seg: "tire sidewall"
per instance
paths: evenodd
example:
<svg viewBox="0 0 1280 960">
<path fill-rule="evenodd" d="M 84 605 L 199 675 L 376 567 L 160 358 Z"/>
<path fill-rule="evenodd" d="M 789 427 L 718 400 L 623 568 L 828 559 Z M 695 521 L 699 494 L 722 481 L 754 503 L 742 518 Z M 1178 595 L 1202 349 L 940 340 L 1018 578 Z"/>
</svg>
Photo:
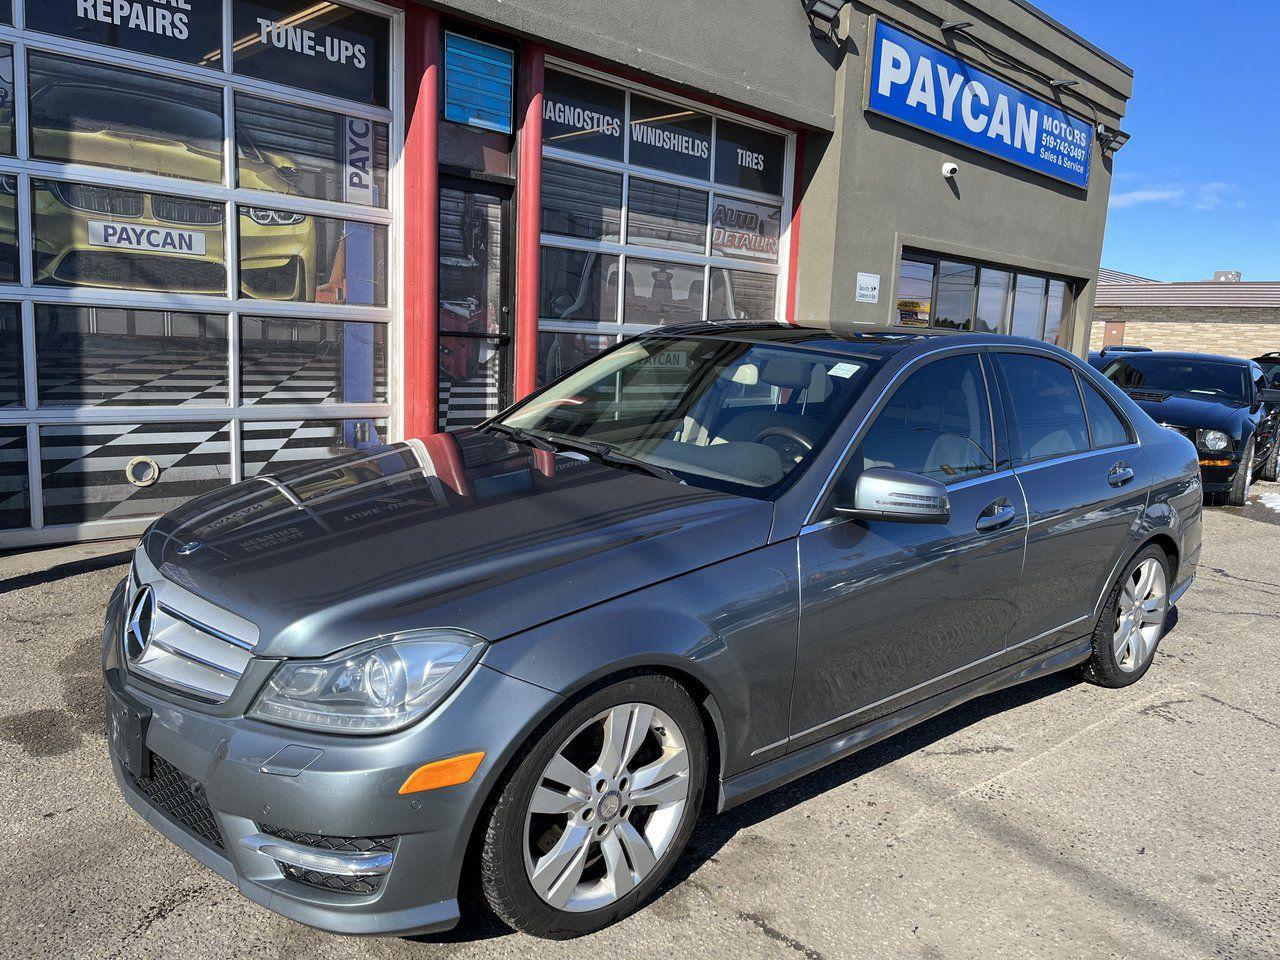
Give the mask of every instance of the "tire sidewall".
<svg viewBox="0 0 1280 960">
<path fill-rule="evenodd" d="M 489 822 L 482 881 L 491 906 L 507 923 L 536 936 L 559 939 L 591 933 L 621 919 L 641 906 L 665 878 L 685 850 L 701 809 L 707 778 L 707 740 L 697 706 L 684 688 L 671 678 L 659 674 L 629 677 L 582 697 L 540 732 L 535 734 L 500 795 Z M 528 879 L 525 862 L 525 820 L 530 799 L 555 751 L 579 728 L 607 708 L 630 702 L 647 703 L 660 709 L 681 729 L 690 760 L 690 793 L 680 825 L 671 844 L 649 875 L 625 896 L 605 907 L 582 913 L 559 910 L 544 902 Z M 503 895 L 495 902 L 493 882 L 500 879 Z"/>
<path fill-rule="evenodd" d="M 1250 490 L 1255 449 L 1254 439 L 1251 437 L 1245 446 L 1238 469 L 1233 479 L 1227 498 L 1228 504 L 1234 506 L 1242 506 L 1246 504 Z"/>
<path fill-rule="evenodd" d="M 1132 557 L 1114 583 L 1095 628 L 1093 639 L 1093 653 L 1085 669 L 1087 678 L 1104 686 L 1117 688 L 1130 685 L 1140 680 L 1151 667 L 1163 638 L 1171 605 L 1167 605 L 1160 633 L 1145 663 L 1132 672 L 1121 669 L 1115 658 L 1114 647 L 1115 611 L 1124 585 L 1139 565 L 1147 559 L 1154 559 L 1161 564 L 1166 580 L 1166 598 L 1173 588 L 1169 558 L 1160 546 L 1153 544 L 1142 549 Z"/>
</svg>

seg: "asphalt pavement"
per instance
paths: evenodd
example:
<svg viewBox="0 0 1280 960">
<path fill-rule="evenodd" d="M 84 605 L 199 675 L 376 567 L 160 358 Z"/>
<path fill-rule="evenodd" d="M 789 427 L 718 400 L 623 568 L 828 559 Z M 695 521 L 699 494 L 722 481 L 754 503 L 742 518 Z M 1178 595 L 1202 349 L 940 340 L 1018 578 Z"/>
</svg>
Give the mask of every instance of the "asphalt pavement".
<svg viewBox="0 0 1280 960">
<path fill-rule="evenodd" d="M 1209 509 L 1201 571 L 1144 681 L 1121 691 L 1102 690 L 1063 674 L 981 699 L 718 818 L 705 817 L 673 879 L 642 913 L 592 937 L 561 943 L 535 941 L 480 918 L 435 938 L 353 940 L 320 933 L 267 913 L 152 831 L 122 801 L 111 778 L 103 733 L 98 649 L 103 607 L 127 564 L 129 543 L 99 544 L 0 556 L 0 820 L 5 826 L 5 872 L 0 887 L 0 958 L 522 958 L 771 957 L 810 960 L 846 958 L 1277 958 L 1280 946 L 1280 484 L 1258 484 L 1250 507 Z"/>
</svg>

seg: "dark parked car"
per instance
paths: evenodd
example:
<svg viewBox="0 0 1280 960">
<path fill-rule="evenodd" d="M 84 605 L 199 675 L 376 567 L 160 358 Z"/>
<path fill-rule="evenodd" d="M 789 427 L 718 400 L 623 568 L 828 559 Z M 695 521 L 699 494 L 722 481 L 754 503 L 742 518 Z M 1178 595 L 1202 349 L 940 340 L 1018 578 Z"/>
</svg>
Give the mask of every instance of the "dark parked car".
<svg viewBox="0 0 1280 960">
<path fill-rule="evenodd" d="M 1280 351 L 1273 351 L 1252 359 L 1260 366 L 1269 385 L 1273 388 L 1280 388 Z"/>
<path fill-rule="evenodd" d="M 1117 354 L 1131 353 L 1152 352 L 1152 348 L 1135 345 L 1113 345 L 1104 347 L 1098 351 L 1090 351 L 1087 358 L 1089 363 L 1097 369 L 1102 369 L 1110 359 L 1114 359 Z"/>
<path fill-rule="evenodd" d="M 1254 361 L 1215 355 L 1191 353 L 1157 352 L 1110 358 L 1102 369 L 1103 375 L 1118 385 L 1156 421 L 1185 435 L 1197 445 L 1205 493 L 1235 506 L 1245 505 L 1254 476 L 1276 481 L 1280 446 L 1277 442 L 1277 429 L 1280 425 L 1280 390 L 1270 388 L 1260 366 Z"/>
<path fill-rule="evenodd" d="M 438 930 L 455 924 L 464 863 L 501 919 L 533 934 L 560 938 L 598 929 L 642 905 L 679 858 L 701 809 L 726 810 L 976 696 L 1072 667 L 1103 687 L 1135 683 L 1150 666 L 1171 606 L 1192 582 L 1200 549 L 1202 500 L 1195 451 L 1074 356 L 1036 341 L 994 336 L 841 335 L 774 324 L 671 328 L 615 347 L 476 430 L 436 435 L 244 482 L 191 501 L 148 530 L 108 610 L 103 649 L 114 773 L 126 800 L 159 831 L 268 909 L 330 931 L 379 935 Z"/>
</svg>

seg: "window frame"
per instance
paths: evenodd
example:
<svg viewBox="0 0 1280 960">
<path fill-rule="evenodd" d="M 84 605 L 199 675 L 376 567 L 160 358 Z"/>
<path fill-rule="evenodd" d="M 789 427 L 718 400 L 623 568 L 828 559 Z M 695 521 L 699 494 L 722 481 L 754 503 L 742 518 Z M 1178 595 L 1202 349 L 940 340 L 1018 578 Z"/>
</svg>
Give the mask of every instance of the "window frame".
<svg viewBox="0 0 1280 960">
<path fill-rule="evenodd" d="M 45 427 L 226 421 L 230 438 L 227 483 L 245 479 L 243 425 L 256 422 L 309 421 L 384 423 L 387 440 L 402 435 L 404 413 L 394 399 L 398 394 L 398 364 L 402 353 L 403 169 L 397 161 L 404 144 L 405 11 L 373 0 L 341 0 L 342 5 L 386 18 L 389 41 L 388 107 L 383 108 L 234 73 L 232 0 L 215 0 L 222 5 L 221 63 L 207 67 L 26 29 L 24 4 L 14 3 L 12 25 L 0 25 L 0 42 L 13 48 L 14 153 L 0 157 L 0 173 L 16 178 L 15 232 L 19 259 L 18 283 L 0 285 L 0 301 L 19 304 L 24 401 L 18 406 L 0 408 L 0 428 L 26 430 L 28 527 L 0 530 L 0 549 L 94 537 L 138 534 L 154 516 L 135 516 L 53 525 L 45 524 L 40 431 Z M 222 177 L 218 183 L 99 166 L 31 159 L 30 88 L 28 50 L 199 85 L 219 91 L 222 113 Z M 221 294 L 196 294 L 83 286 L 49 286 L 35 284 L 32 180 L 58 180 L 213 202 L 223 207 L 222 253 L 227 282 Z M 211 314 L 227 318 L 227 402 L 220 406 L 41 406 L 38 397 L 35 317 L 37 304 Z M 237 93 L 387 125 L 386 206 L 378 207 L 347 201 L 321 200 L 239 186 L 235 100 Z M 260 299 L 244 296 L 240 281 L 240 211 L 249 206 L 386 227 L 386 305 L 380 306 Z M 375 323 L 387 327 L 386 402 L 363 403 L 244 404 L 241 389 L 241 318 L 257 316 Z"/>
<path fill-rule="evenodd" d="M 618 161 L 541 144 L 541 158 L 617 173 L 623 176 L 623 187 L 619 239 L 604 241 L 569 237 L 540 231 L 539 249 L 555 248 L 617 256 L 618 281 L 616 322 L 574 321 L 538 316 L 538 331 L 552 333 L 584 333 L 602 336 L 625 337 L 661 329 L 661 324 L 627 322 L 624 310 L 626 264 L 628 257 L 702 267 L 703 278 L 701 317 L 706 317 L 710 308 L 711 270 L 721 268 L 765 274 L 775 278 L 773 316 L 781 318 L 785 309 L 790 266 L 790 235 L 793 204 L 796 132 L 566 60 L 548 55 L 545 68 L 618 89 L 624 94 L 622 126 L 623 158 Z M 630 125 L 633 95 L 685 107 L 712 118 L 709 176 L 706 180 L 658 171 L 631 161 Z M 630 181 L 634 178 L 697 190 L 707 195 L 706 236 L 702 252 L 683 251 L 629 241 L 628 230 Z M 713 168 L 720 120 L 782 136 L 784 143 L 781 196 L 717 183 Z M 750 201 L 779 208 L 779 249 L 776 263 L 712 254 L 714 230 L 711 223 L 717 197 Z"/>
<path fill-rule="evenodd" d="M 1137 443 L 1137 433 L 1129 419 L 1107 394 L 1105 390 L 1087 380 L 1085 374 L 1076 368 L 1077 387 L 1080 392 L 1085 415 L 1086 427 L 1090 441 L 1090 449 L 1095 451 L 1116 449 Z M 1091 388 L 1114 414 L 1125 432 L 1126 439 L 1118 443 L 1099 445 L 1094 438 L 1093 426 L 1090 420 L 1087 396 L 1084 392 L 1086 388 Z"/>
<path fill-rule="evenodd" d="M 1100 449 L 1119 449 L 1134 443 L 1100 448 L 1094 446 L 1085 400 L 1079 380 L 1080 372 L 1074 365 L 1050 353 L 1013 347 L 991 351 L 993 363 L 999 382 L 1003 409 L 1008 432 L 1009 454 L 1012 467 L 1016 469 L 1092 454 Z M 1080 403 L 1086 441 L 1086 446 L 1082 449 L 1066 453 L 1057 453 L 1029 460 L 1021 456 L 1021 437 L 1018 419 L 1013 397 L 1003 365 L 999 357 L 1010 356 L 1025 356 L 1054 363 L 1065 369 L 1072 375 L 1077 397 Z M 1132 430 L 1126 419 L 1122 418 L 1122 424 Z"/>
<path fill-rule="evenodd" d="M 976 328 L 983 273 L 990 270 L 1010 274 L 1010 282 L 1005 292 L 996 334 L 1011 335 L 1012 310 L 1020 275 L 1044 280 L 1044 291 L 1040 296 L 1039 316 L 1036 338 L 1043 339 L 1046 327 L 1050 285 L 1055 281 L 1064 284 L 1063 312 L 1059 320 L 1059 333 L 1075 319 L 1078 300 L 1079 281 L 1061 275 L 963 256 L 931 252 L 908 246 L 899 249 L 895 264 L 893 303 L 894 317 L 892 326 L 917 332 L 923 331 L 988 333 Z M 941 265 L 945 262 L 975 267 L 975 278 L 969 312 L 969 323 L 965 328 L 943 327 L 934 324 L 938 300 Z M 901 279 L 903 260 L 931 265 L 933 269 L 930 293 L 930 323 L 926 326 L 912 326 L 901 324 L 898 319 L 898 291 Z"/>
</svg>

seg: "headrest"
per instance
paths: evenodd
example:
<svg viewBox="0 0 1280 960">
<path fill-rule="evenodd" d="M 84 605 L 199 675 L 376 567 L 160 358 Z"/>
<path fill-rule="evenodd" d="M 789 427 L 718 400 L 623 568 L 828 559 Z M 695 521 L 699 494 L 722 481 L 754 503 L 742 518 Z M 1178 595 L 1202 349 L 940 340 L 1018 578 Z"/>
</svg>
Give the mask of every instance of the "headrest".
<svg viewBox="0 0 1280 960">
<path fill-rule="evenodd" d="M 754 364 L 742 364 L 735 369 L 731 379 L 733 383 L 749 386 L 758 385 L 760 377 L 759 368 Z"/>
<path fill-rule="evenodd" d="M 806 394 L 806 402 L 819 403 L 824 402 L 830 395 L 832 391 L 831 379 L 823 366 L 815 363 Z"/>
<path fill-rule="evenodd" d="M 765 363 L 759 375 L 761 380 L 771 385 L 798 389 L 808 387 L 810 382 L 810 364 L 797 358 L 789 357 L 775 357 Z"/>
</svg>

